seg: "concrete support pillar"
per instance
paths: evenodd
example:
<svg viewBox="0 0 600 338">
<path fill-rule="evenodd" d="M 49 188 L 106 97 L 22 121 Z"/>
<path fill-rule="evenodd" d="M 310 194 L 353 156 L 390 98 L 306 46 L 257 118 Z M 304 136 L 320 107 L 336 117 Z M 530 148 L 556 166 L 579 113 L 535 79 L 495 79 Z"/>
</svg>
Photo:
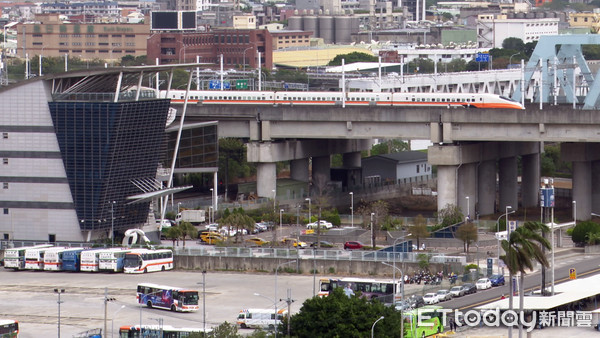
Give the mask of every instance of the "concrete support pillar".
<svg viewBox="0 0 600 338">
<path fill-rule="evenodd" d="M 600 214 L 600 160 L 592 161 L 592 178 L 591 182 L 592 200 L 592 212 L 596 214 Z"/>
<path fill-rule="evenodd" d="M 343 153 L 343 167 L 346 168 L 354 168 L 361 167 L 361 152 L 351 152 L 349 153 Z"/>
<path fill-rule="evenodd" d="M 514 156 L 499 159 L 499 210 L 505 210 L 506 206 L 511 206 L 513 210 L 518 210 L 518 184 L 517 157 Z"/>
<path fill-rule="evenodd" d="M 496 161 L 492 160 L 480 162 L 478 170 L 478 210 L 481 215 L 485 215 L 494 214 L 496 210 L 495 206 L 496 196 Z"/>
<path fill-rule="evenodd" d="M 438 175 L 438 211 L 440 211 L 448 205 L 457 205 L 456 191 L 457 175 L 457 166 L 449 165 L 439 165 L 437 173 Z"/>
<path fill-rule="evenodd" d="M 573 161 L 573 201 L 576 201 L 576 214 L 577 220 L 588 220 L 591 218 L 592 206 L 592 161 Z"/>
<path fill-rule="evenodd" d="M 257 163 L 257 192 L 258 196 L 262 197 L 273 198 L 273 192 L 276 188 L 276 163 L 268 162 L 270 163 Z"/>
<path fill-rule="evenodd" d="M 309 182 L 309 158 L 302 158 L 304 159 L 290 160 L 290 175 L 291 179 L 304 182 Z"/>
<path fill-rule="evenodd" d="M 537 206 L 539 198 L 540 176 L 540 155 L 539 154 L 532 154 L 521 156 L 522 162 L 521 202 L 523 207 L 525 208 Z"/>
<path fill-rule="evenodd" d="M 330 156 L 321 156 L 317 157 L 312 157 L 312 178 L 313 186 L 320 184 L 327 184 L 330 180 Z M 324 183 L 319 180 L 324 180 Z"/>
<path fill-rule="evenodd" d="M 461 165 L 458 169 L 457 199 L 458 205 L 465 216 L 465 217 L 470 216 L 471 220 L 475 219 L 475 206 L 477 199 L 477 163 L 467 163 Z"/>
</svg>

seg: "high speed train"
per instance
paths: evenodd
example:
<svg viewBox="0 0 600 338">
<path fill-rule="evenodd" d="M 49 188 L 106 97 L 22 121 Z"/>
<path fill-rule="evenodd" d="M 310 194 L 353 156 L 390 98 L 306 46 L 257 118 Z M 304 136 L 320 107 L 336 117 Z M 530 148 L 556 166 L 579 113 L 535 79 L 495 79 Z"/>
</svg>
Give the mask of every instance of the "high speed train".
<svg viewBox="0 0 600 338">
<path fill-rule="evenodd" d="M 492 94 L 462 93 L 402 93 L 380 92 L 328 92 L 262 91 L 221 91 L 215 90 L 205 91 L 189 90 L 188 103 L 210 105 L 241 105 L 322 106 L 337 106 L 344 105 L 349 107 L 366 106 L 428 107 L 447 107 L 521 109 L 525 108 L 518 102 L 503 96 Z M 185 100 L 185 90 L 170 90 L 168 96 L 172 102 L 182 104 Z M 166 98 L 167 91 L 160 91 L 160 98 Z"/>
</svg>

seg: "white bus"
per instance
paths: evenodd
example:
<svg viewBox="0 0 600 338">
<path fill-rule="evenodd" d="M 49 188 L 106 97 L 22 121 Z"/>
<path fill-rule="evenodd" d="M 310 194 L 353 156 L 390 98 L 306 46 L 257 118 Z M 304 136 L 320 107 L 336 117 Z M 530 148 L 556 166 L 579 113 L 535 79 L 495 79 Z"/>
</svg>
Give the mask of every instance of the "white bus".
<svg viewBox="0 0 600 338">
<path fill-rule="evenodd" d="M 125 254 L 133 250 L 121 248 L 117 248 L 117 250 L 110 250 L 104 251 L 99 254 L 99 270 L 101 271 L 122 272 L 124 267 Z"/>
<path fill-rule="evenodd" d="M 44 256 L 47 251 L 51 250 L 60 249 L 65 249 L 62 247 L 48 247 L 46 248 L 30 248 L 25 251 L 25 269 L 38 270 L 44 270 Z"/>
<path fill-rule="evenodd" d="M 63 271 L 63 253 L 70 251 L 80 251 L 84 249 L 80 248 L 58 248 L 56 249 L 51 249 L 47 251 L 44 256 L 44 264 L 43 269 L 49 271 Z"/>
<path fill-rule="evenodd" d="M 25 252 L 27 249 L 38 248 L 48 248 L 53 246 L 50 244 L 42 244 L 44 245 L 39 245 L 27 247 L 23 247 L 13 248 L 5 250 L 4 257 L 4 267 L 8 269 L 15 269 L 17 270 L 24 269 L 25 265 Z"/>
<path fill-rule="evenodd" d="M 271 330 L 282 324 L 282 320 L 287 314 L 287 309 L 278 309 L 277 314 L 277 318 L 275 318 L 275 309 L 244 309 L 239 312 L 236 323 L 242 328 L 250 328 L 269 329 Z"/>
<path fill-rule="evenodd" d="M 149 283 L 142 283 L 137 285 L 137 299 L 139 304 L 145 304 L 150 308 L 158 308 L 181 312 L 190 312 L 197 311 L 199 307 L 198 302 L 199 298 L 198 291 L 194 290 Z"/>
<path fill-rule="evenodd" d="M 121 250 L 121 248 L 113 248 L 109 249 L 105 248 L 96 248 L 98 249 L 93 249 L 82 251 L 81 256 L 80 271 L 89 272 L 99 272 L 99 257 L 100 253 L 112 250 Z"/>
<path fill-rule="evenodd" d="M 155 250 L 145 249 L 140 249 L 136 250 L 133 250 L 125 255 L 125 262 L 124 273 L 141 273 L 170 270 L 174 268 L 173 257 L 173 252 L 169 249 L 159 249 Z"/>
</svg>

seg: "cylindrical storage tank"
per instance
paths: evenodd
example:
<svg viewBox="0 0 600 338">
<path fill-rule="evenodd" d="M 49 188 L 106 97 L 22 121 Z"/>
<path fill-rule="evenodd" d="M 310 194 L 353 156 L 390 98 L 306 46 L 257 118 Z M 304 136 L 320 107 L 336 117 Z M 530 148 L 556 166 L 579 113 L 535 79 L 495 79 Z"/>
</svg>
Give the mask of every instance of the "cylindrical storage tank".
<svg viewBox="0 0 600 338">
<path fill-rule="evenodd" d="M 302 19 L 302 17 L 298 16 L 293 16 L 289 18 L 288 19 L 288 26 L 289 30 L 303 30 Z"/>
<path fill-rule="evenodd" d="M 303 30 L 306 31 L 312 31 L 316 37 L 321 37 L 319 36 L 318 35 L 319 31 L 318 30 L 318 21 L 317 17 L 313 16 L 307 16 L 303 17 Z"/>
<path fill-rule="evenodd" d="M 354 34 L 358 33 L 360 29 L 360 19 L 357 17 L 351 17 L 351 33 Z"/>
<path fill-rule="evenodd" d="M 318 36 L 322 38 L 323 38 L 324 42 L 329 44 L 334 43 L 334 29 L 335 29 L 334 25 L 334 21 L 333 17 L 329 16 L 322 16 L 320 17 L 319 18 L 319 31 Z"/>
<path fill-rule="evenodd" d="M 335 44 L 346 44 L 351 42 L 351 26 L 352 22 L 350 17 L 336 16 L 335 19 Z"/>
</svg>

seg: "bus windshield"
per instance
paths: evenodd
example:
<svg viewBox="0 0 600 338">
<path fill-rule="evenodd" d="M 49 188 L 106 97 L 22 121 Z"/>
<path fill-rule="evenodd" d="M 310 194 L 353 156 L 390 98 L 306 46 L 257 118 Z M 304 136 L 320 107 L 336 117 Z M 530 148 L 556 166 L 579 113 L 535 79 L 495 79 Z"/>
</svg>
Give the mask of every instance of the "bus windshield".
<svg viewBox="0 0 600 338">
<path fill-rule="evenodd" d="M 199 297 L 199 296 L 197 291 L 182 291 L 184 292 L 180 292 L 182 298 L 185 305 L 198 305 Z"/>
<path fill-rule="evenodd" d="M 124 267 L 129 268 L 135 268 L 140 266 L 141 264 L 141 258 L 139 255 L 133 254 L 126 254 L 124 261 Z"/>
</svg>

